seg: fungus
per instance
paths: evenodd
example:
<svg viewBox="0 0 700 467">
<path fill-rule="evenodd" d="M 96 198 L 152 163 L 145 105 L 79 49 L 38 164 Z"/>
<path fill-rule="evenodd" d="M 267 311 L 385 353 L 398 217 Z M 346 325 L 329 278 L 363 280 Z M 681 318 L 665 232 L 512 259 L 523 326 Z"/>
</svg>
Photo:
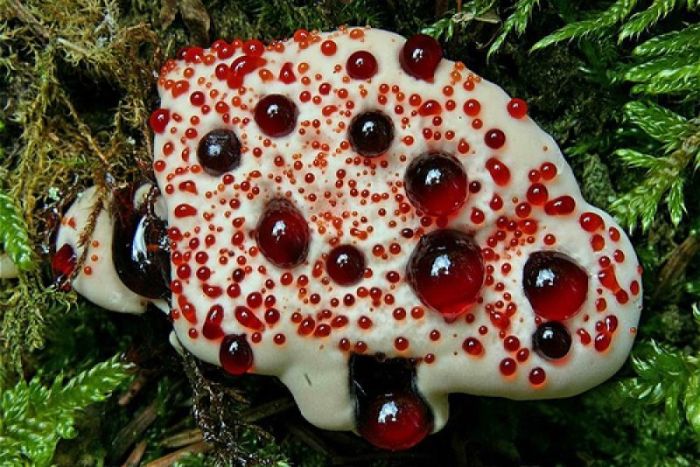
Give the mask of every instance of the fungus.
<svg viewBox="0 0 700 467">
<path fill-rule="evenodd" d="M 437 42 L 422 35 L 407 40 L 393 33 L 369 28 L 342 28 L 334 32 L 298 34 L 289 41 L 265 49 L 259 42 L 224 41 L 164 63 L 158 82 L 161 103 L 153 115 L 155 177 L 162 197 L 158 203 L 167 231 L 154 221 L 143 222 L 143 211 L 129 211 L 132 241 L 119 241 L 149 267 L 130 264 L 115 269 L 112 240 L 118 220 L 101 213 L 81 271 L 71 271 L 84 251 L 77 241 L 96 193 L 88 190 L 68 211 L 58 236 L 55 274 L 74 277 L 72 286 L 92 301 L 112 310 L 139 312 L 148 301 L 163 301 L 159 289 L 143 288 L 143 273 L 159 275 L 169 267 L 169 313 L 177 339 L 186 350 L 232 374 L 254 373 L 278 376 L 291 390 L 304 417 L 322 429 L 355 430 L 379 448 L 404 450 L 445 425 L 448 416 L 447 395 L 452 392 L 526 399 L 565 397 L 585 391 L 610 377 L 625 361 L 634 339 L 642 297 L 640 268 L 629 240 L 609 215 L 587 203 L 555 142 L 527 116 L 527 104 L 471 72 L 464 64 L 445 60 Z M 169 247 L 169 266 L 157 259 Z M 141 277 L 131 283 L 118 270 Z"/>
</svg>

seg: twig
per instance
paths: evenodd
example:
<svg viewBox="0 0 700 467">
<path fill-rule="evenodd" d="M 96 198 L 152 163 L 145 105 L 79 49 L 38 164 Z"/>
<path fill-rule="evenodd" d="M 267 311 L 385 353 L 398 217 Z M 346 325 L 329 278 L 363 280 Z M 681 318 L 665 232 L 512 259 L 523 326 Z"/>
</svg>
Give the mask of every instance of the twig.
<svg viewBox="0 0 700 467">
<path fill-rule="evenodd" d="M 136 467 L 139 465 L 144 453 L 147 446 L 147 441 L 139 441 L 134 448 L 127 459 L 122 465 L 122 467 Z"/>
<path fill-rule="evenodd" d="M 271 401 L 242 411 L 240 415 L 241 419 L 246 423 L 254 423 L 260 420 L 278 413 L 283 412 L 292 408 L 295 406 L 294 401 L 290 398 L 287 397 Z"/>
<path fill-rule="evenodd" d="M 659 280 L 654 295 L 655 299 L 659 297 L 662 292 L 666 291 L 668 287 L 677 282 L 677 280 L 686 270 L 688 266 L 698 252 L 700 252 L 700 235 L 692 231 L 691 234 L 679 245 L 673 250 L 666 262 L 659 272 Z"/>
<path fill-rule="evenodd" d="M 118 404 L 123 407 L 128 405 L 137 394 L 138 394 L 148 381 L 148 376 L 146 370 L 140 370 L 137 375 L 133 380 L 126 391 L 122 394 L 120 396 L 118 400 Z"/>
<path fill-rule="evenodd" d="M 203 434 L 199 428 L 195 428 L 184 431 L 168 437 L 164 439 L 159 443 L 162 447 L 167 448 L 177 448 L 189 445 L 203 440 Z"/>
<path fill-rule="evenodd" d="M 154 401 L 142 410 L 126 425 L 119 431 L 112 442 L 111 459 L 113 460 L 120 459 L 125 454 L 129 447 L 135 443 L 152 423 L 156 420 L 157 416 L 156 402 Z"/>
<path fill-rule="evenodd" d="M 203 441 L 187 446 L 174 452 L 153 461 L 147 464 L 146 467 L 165 467 L 170 466 L 182 458 L 190 454 L 195 454 L 204 453 L 212 449 L 210 445 Z"/>
</svg>

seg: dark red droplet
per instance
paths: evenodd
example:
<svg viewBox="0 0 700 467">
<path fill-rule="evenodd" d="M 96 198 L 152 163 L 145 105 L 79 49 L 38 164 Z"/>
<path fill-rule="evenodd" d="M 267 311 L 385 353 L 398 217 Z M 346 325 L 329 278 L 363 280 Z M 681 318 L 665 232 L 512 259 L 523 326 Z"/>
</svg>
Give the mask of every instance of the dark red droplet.
<svg viewBox="0 0 700 467">
<path fill-rule="evenodd" d="M 333 281 L 340 285 L 346 286 L 355 284 L 362 279 L 365 268 L 365 256 L 360 250 L 351 245 L 341 245 L 332 249 L 329 254 L 326 263 L 326 270 Z"/>
<path fill-rule="evenodd" d="M 480 248 L 468 234 L 455 230 L 446 229 L 434 231 L 422 237 L 409 258 L 406 274 L 408 280 L 417 295 L 424 304 L 438 311 L 447 319 L 453 319 L 467 310 L 476 300 L 482 285 L 484 276 L 484 268 Z"/>
<path fill-rule="evenodd" d="M 310 243 L 310 231 L 307 223 L 300 211 L 288 200 L 281 198 L 276 198 L 268 203 L 257 225 L 255 233 L 256 239 L 261 252 L 266 258 L 278 267 L 289 268 L 301 264 L 306 258 Z"/>
<path fill-rule="evenodd" d="M 591 212 L 585 212 L 580 216 L 579 221 L 581 226 L 585 231 L 589 232 L 593 232 L 599 229 L 604 228 L 604 222 L 602 218 L 598 214 Z"/>
<path fill-rule="evenodd" d="M 357 51 L 350 55 L 346 63 L 346 69 L 349 76 L 354 79 L 358 79 L 362 80 L 369 79 L 377 73 L 378 66 L 375 57 L 370 52 L 364 51 Z"/>
<path fill-rule="evenodd" d="M 262 98 L 255 107 L 254 118 L 263 133 L 272 137 L 281 137 L 290 133 L 294 130 L 298 113 L 297 107 L 291 100 L 284 96 L 279 94 L 271 94 Z"/>
<path fill-rule="evenodd" d="M 424 439 L 432 431 L 432 418 L 429 410 L 424 401 L 414 394 L 403 392 L 396 392 L 377 396 L 367 404 L 365 408 L 358 415 L 358 431 L 362 437 L 375 446 L 386 450 L 395 451 L 408 449 L 414 446 Z"/>
<path fill-rule="evenodd" d="M 468 337 L 463 343 L 462 347 L 464 351 L 470 355 L 477 356 L 483 354 L 483 346 L 479 340 L 473 337 Z"/>
<path fill-rule="evenodd" d="M 147 215 L 145 206 L 137 210 L 132 202 L 136 186 L 129 187 L 115 191 L 113 208 L 114 218 L 112 246 L 112 259 L 119 278 L 128 288 L 138 294 L 148 298 L 166 298 L 170 293 L 170 251 L 166 223 L 159 218 Z"/>
<path fill-rule="evenodd" d="M 517 364 L 514 359 L 509 357 L 501 360 L 499 367 L 500 371 L 503 375 L 508 376 L 514 374 L 517 368 Z"/>
<path fill-rule="evenodd" d="M 149 124 L 152 129 L 155 133 L 163 133 L 170 119 L 170 113 L 168 109 L 159 108 L 152 112 L 149 118 Z"/>
<path fill-rule="evenodd" d="M 530 383 L 536 386 L 545 382 L 546 376 L 545 370 L 539 367 L 536 367 L 531 370 L 529 374 L 529 379 Z"/>
<path fill-rule="evenodd" d="M 539 325 L 533 336 L 533 349 L 542 356 L 549 359 L 559 359 L 564 357 L 569 351 L 571 344 L 571 336 L 565 327 L 561 323 L 554 321 L 550 321 Z"/>
<path fill-rule="evenodd" d="M 232 130 L 228 129 L 218 129 L 208 132 L 200 141 L 197 148 L 197 157 L 200 164 L 206 172 L 212 175 L 220 175 L 224 173 L 235 169 L 240 165 L 241 155 L 241 148 L 240 141 Z"/>
<path fill-rule="evenodd" d="M 550 251 L 543 251 L 530 254 L 523 271 L 523 285 L 525 294 L 533 308 L 536 314 L 550 320 L 565 320 L 575 315 L 580 309 L 586 299 L 588 292 L 588 275 L 582 268 L 571 259 L 561 253 Z"/>
<path fill-rule="evenodd" d="M 350 143 L 354 151 L 366 157 L 375 157 L 380 155 L 388 150 L 394 137 L 394 127 L 390 117 L 379 111 L 370 111 L 358 115 L 351 121 L 348 134 Z"/>
<path fill-rule="evenodd" d="M 499 129 L 491 129 L 484 135 L 484 140 L 487 146 L 493 149 L 497 149 L 502 147 L 505 144 L 506 138 L 505 134 Z"/>
<path fill-rule="evenodd" d="M 222 366 L 225 371 L 233 375 L 241 375 L 249 371 L 253 364 L 253 352 L 248 343 L 245 334 L 232 334 L 226 336 L 222 341 L 219 352 L 219 359 Z"/>
<path fill-rule="evenodd" d="M 54 282 L 57 286 L 66 291 L 70 289 L 70 284 L 67 282 L 72 274 L 75 268 L 77 260 L 77 256 L 75 251 L 70 244 L 65 243 L 57 250 L 51 261 L 51 266 Z"/>
<path fill-rule="evenodd" d="M 518 98 L 512 98 L 507 105 L 508 112 L 514 119 L 520 119 L 526 116 L 528 111 L 528 106 L 526 102 L 522 99 Z"/>
<path fill-rule="evenodd" d="M 463 166 L 455 157 L 442 153 L 431 153 L 421 155 L 412 160 L 406 170 L 404 177 L 404 182 L 407 196 L 416 207 L 427 214 L 437 216 L 450 214 L 458 210 L 464 203 L 468 196 L 467 183 L 467 175 Z"/>
<path fill-rule="evenodd" d="M 433 79 L 435 71 L 441 60 L 443 55 L 441 46 L 435 39 L 427 35 L 419 34 L 411 37 L 406 41 L 400 52 L 399 59 L 402 69 L 407 73 L 415 78 L 430 81 Z"/>
</svg>

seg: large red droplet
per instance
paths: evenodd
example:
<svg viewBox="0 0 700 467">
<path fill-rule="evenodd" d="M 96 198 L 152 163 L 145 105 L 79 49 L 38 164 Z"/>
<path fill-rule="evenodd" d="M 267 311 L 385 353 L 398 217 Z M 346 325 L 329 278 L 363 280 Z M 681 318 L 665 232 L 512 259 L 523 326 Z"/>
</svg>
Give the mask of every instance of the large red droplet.
<svg viewBox="0 0 700 467">
<path fill-rule="evenodd" d="M 206 172 L 212 175 L 220 175 L 236 168 L 240 165 L 241 153 L 241 148 L 240 141 L 232 130 L 228 129 L 217 129 L 209 132 L 203 136 L 198 145 L 197 150 L 197 157 L 199 162 Z"/>
<path fill-rule="evenodd" d="M 70 244 L 65 243 L 58 249 L 52 259 L 51 264 L 52 273 L 54 278 L 54 283 L 62 290 L 66 291 L 70 289 L 70 284 L 67 282 L 72 274 L 75 268 L 77 260 L 77 256 L 75 251 Z"/>
<path fill-rule="evenodd" d="M 253 352 L 248 343 L 245 334 L 232 334 L 226 336 L 221 343 L 219 354 L 219 359 L 222 366 L 225 371 L 233 375 L 240 375 L 245 373 L 253 366 Z"/>
<path fill-rule="evenodd" d="M 309 249 L 310 239 L 310 231 L 307 223 L 300 211 L 288 200 L 281 198 L 276 198 L 268 203 L 257 225 L 255 234 L 260 251 L 272 263 L 279 267 L 287 268 L 297 266 L 305 260 Z"/>
<path fill-rule="evenodd" d="M 298 112 L 296 105 L 291 100 L 284 96 L 279 94 L 271 94 L 262 98 L 255 107 L 254 118 L 261 130 L 267 135 L 273 137 L 280 137 L 291 133 L 294 129 Z"/>
<path fill-rule="evenodd" d="M 364 51 L 357 51 L 350 55 L 346 63 L 346 69 L 348 74 L 351 78 L 363 80 L 368 79 L 375 75 L 378 67 L 376 59 L 370 52 Z"/>
<path fill-rule="evenodd" d="M 432 80 L 436 69 L 442 58 L 442 49 L 439 43 L 433 38 L 426 35 L 420 34 L 411 37 L 405 43 L 400 52 L 399 59 L 401 66 L 406 73 L 416 78 L 428 81 Z"/>
<path fill-rule="evenodd" d="M 368 442 L 380 448 L 393 451 L 409 449 L 424 439 L 432 431 L 432 418 L 428 408 L 423 400 L 413 393 L 398 392 L 376 396 L 358 415 L 358 431 Z"/>
<path fill-rule="evenodd" d="M 365 258 L 363 253 L 358 249 L 351 245 L 341 245 L 332 249 L 329 254 L 326 263 L 326 270 L 333 281 L 340 285 L 346 286 L 355 284 L 362 279 L 365 268 Z"/>
<path fill-rule="evenodd" d="M 407 195 L 410 201 L 419 209 L 427 214 L 438 216 L 453 213 L 463 205 L 468 195 L 467 186 L 467 175 L 461 163 L 453 156 L 441 153 L 431 153 L 418 156 L 410 163 L 405 172 L 404 181 Z"/>
<path fill-rule="evenodd" d="M 455 230 L 446 229 L 434 231 L 422 237 L 409 258 L 407 269 L 407 277 L 416 294 L 424 304 L 441 313 L 446 319 L 453 319 L 467 310 L 476 300 L 483 282 L 484 268 L 480 248 L 468 234 Z"/>
<path fill-rule="evenodd" d="M 120 279 L 129 289 L 142 296 L 155 299 L 167 297 L 170 293 L 170 253 L 166 222 L 158 218 L 147 214 L 146 205 L 136 210 L 133 200 L 135 185 L 114 192 L 114 203 L 113 207 L 114 219 L 112 250 L 112 258 L 115 269 Z"/>
<path fill-rule="evenodd" d="M 370 111 L 358 115 L 352 120 L 348 131 L 349 141 L 354 151 L 366 157 L 375 157 L 380 155 L 388 150 L 392 142 L 394 135 L 394 127 L 390 117 L 379 111 Z"/>
<path fill-rule="evenodd" d="M 539 315 L 550 320 L 565 320 L 578 313 L 588 294 L 588 276 L 585 270 L 568 257 L 560 253 L 551 251 L 533 252 L 526 262 L 523 273 L 523 281 L 524 291 L 534 310 Z"/>
</svg>

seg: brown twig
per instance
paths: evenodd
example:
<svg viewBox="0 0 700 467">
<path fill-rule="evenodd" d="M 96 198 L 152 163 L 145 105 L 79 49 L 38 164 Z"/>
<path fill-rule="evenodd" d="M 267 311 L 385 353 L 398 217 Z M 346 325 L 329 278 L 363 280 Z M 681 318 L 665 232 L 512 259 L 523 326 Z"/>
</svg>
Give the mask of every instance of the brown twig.
<svg viewBox="0 0 700 467">
<path fill-rule="evenodd" d="M 140 392 L 149 380 L 148 376 L 148 372 L 144 370 L 139 370 L 136 377 L 133 380 L 125 392 L 121 394 L 118 400 L 118 404 L 123 407 L 128 405 L 136 395 L 140 393 Z"/>
<path fill-rule="evenodd" d="M 147 441 L 139 441 L 134 448 L 126 460 L 122 465 L 122 467 L 136 467 L 139 465 L 142 458 L 145 452 L 147 445 Z"/>
<path fill-rule="evenodd" d="M 203 440 L 203 434 L 199 428 L 194 428 L 176 434 L 163 439 L 159 444 L 165 448 L 177 448 L 189 445 Z"/>
<path fill-rule="evenodd" d="M 207 452 L 213 448 L 203 440 L 194 444 L 192 444 L 146 464 L 146 467 L 165 467 L 170 466 L 182 458 L 190 454 L 198 454 Z"/>
<path fill-rule="evenodd" d="M 654 295 L 655 299 L 659 297 L 661 293 L 666 291 L 671 285 L 678 282 L 678 278 L 684 274 L 688 266 L 700 250 L 700 236 L 696 233 L 691 233 L 683 242 L 674 249 L 661 269 L 659 273 L 658 283 Z"/>
<path fill-rule="evenodd" d="M 139 440 L 141 436 L 146 430 L 157 418 L 157 413 L 156 402 L 154 401 L 142 410 L 126 425 L 120 430 L 114 438 L 110 455 L 111 459 L 115 460 L 120 459 L 133 444 Z"/>
</svg>

